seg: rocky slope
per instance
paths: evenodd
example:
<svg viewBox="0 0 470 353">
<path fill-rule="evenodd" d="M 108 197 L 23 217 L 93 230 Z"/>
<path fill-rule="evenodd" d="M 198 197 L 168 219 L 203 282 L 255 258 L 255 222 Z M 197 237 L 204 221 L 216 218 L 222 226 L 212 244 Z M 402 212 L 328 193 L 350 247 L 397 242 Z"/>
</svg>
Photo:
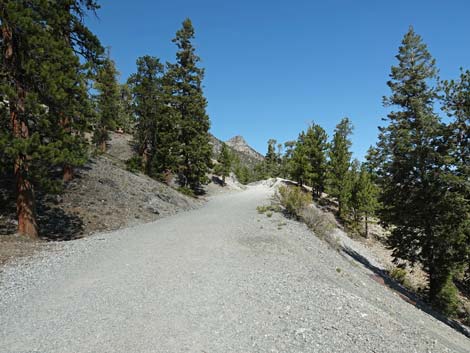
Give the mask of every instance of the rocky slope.
<svg viewBox="0 0 470 353">
<path fill-rule="evenodd" d="M 125 161 L 132 156 L 131 136 L 123 134 L 112 134 L 107 153 L 93 158 L 82 168 L 78 170 L 74 179 L 67 184 L 63 193 L 55 196 L 42 196 L 38 193 L 38 221 L 42 230 L 41 235 L 46 240 L 67 240 L 79 238 L 93 233 L 114 230 L 150 221 L 182 211 L 198 207 L 204 202 L 183 195 L 172 188 L 145 175 L 133 173 L 126 170 Z M 36 246 L 42 248 L 42 244 L 24 241 L 14 235 L 16 228 L 14 201 L 10 195 L 1 197 L 5 199 L 0 214 L 0 265 L 9 259 L 23 255 L 29 255 Z M 7 185 L 0 184 L 0 195 Z"/>
</svg>

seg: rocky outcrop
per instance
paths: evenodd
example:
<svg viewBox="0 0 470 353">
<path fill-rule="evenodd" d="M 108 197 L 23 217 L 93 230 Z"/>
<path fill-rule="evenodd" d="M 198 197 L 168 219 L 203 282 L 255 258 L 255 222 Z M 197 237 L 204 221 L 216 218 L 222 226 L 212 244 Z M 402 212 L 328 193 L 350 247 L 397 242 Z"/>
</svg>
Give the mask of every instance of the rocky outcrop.
<svg viewBox="0 0 470 353">
<path fill-rule="evenodd" d="M 231 149 L 232 153 L 239 158 L 241 163 L 252 169 L 255 165 L 264 160 L 264 157 L 250 146 L 247 143 L 242 136 L 236 136 L 226 141 L 227 146 Z M 213 153 L 215 159 L 220 152 L 223 142 L 212 135 L 210 135 L 210 142 L 213 147 Z"/>
<path fill-rule="evenodd" d="M 236 151 L 248 156 L 261 162 L 264 158 L 260 153 L 255 150 L 250 146 L 248 144 L 242 136 L 236 135 L 238 136 L 233 137 L 227 141 L 226 140 L 226 144 Z"/>
</svg>

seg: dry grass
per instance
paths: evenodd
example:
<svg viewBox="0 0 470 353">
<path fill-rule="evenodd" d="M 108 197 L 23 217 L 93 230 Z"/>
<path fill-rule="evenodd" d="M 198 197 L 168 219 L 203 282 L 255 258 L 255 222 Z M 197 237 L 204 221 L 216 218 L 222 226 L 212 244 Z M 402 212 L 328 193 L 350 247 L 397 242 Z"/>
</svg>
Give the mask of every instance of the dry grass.
<svg viewBox="0 0 470 353">
<path fill-rule="evenodd" d="M 286 211 L 290 215 L 305 223 L 313 232 L 316 236 L 325 241 L 333 248 L 336 250 L 340 250 L 340 243 L 338 238 L 332 233 L 335 228 L 335 222 L 332 220 L 330 215 L 322 211 L 314 206 L 312 201 L 311 194 L 297 187 L 281 186 L 276 196 L 276 198 L 280 204 Z"/>
</svg>

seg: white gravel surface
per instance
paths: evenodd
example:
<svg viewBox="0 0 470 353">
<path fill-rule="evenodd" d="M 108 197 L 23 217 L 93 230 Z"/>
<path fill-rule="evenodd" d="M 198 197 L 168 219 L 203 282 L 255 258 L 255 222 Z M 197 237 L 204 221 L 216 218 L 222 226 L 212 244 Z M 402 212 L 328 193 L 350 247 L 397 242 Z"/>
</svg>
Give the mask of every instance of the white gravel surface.
<svg viewBox="0 0 470 353">
<path fill-rule="evenodd" d="M 302 224 L 284 219 L 279 213 L 269 217 L 256 213 L 256 206 L 268 203 L 273 190 L 263 184 L 249 187 L 246 191 L 213 197 L 201 208 L 136 227 L 55 245 L 52 253 L 44 253 L 5 268 L 0 275 L 0 352 L 16 353 L 143 352 L 387 352 L 470 352 L 470 340 L 454 330 L 399 298 L 394 292 L 371 279 L 369 269 L 331 249 L 318 239 Z"/>
</svg>

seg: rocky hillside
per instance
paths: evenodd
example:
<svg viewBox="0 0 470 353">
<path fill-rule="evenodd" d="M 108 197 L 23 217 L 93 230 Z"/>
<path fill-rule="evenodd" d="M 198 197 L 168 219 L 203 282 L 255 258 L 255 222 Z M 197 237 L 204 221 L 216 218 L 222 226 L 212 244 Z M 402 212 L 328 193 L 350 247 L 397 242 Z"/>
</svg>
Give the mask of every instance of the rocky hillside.
<svg viewBox="0 0 470 353">
<path fill-rule="evenodd" d="M 250 146 L 247 143 L 242 136 L 236 136 L 225 142 L 235 156 L 236 156 L 240 159 L 241 163 L 246 165 L 250 168 L 253 168 L 255 165 L 264 160 L 264 157 Z M 223 142 L 212 135 L 210 135 L 211 141 L 213 148 L 214 156 L 216 156 L 220 153 L 221 147 Z"/>
<path fill-rule="evenodd" d="M 185 196 L 172 188 L 145 175 L 133 173 L 126 170 L 125 161 L 132 156 L 131 137 L 125 134 L 112 134 L 112 139 L 109 143 L 107 153 L 93 158 L 82 168 L 78 170 L 74 179 L 66 185 L 64 192 L 55 196 L 38 194 L 38 220 L 41 231 L 41 237 L 48 240 L 68 240 L 82 237 L 94 233 L 114 230 L 150 221 L 185 210 L 198 207 L 203 201 Z M 13 257 L 21 256 L 30 252 L 27 248 L 34 245 L 22 241 L 14 235 L 16 228 L 15 203 L 12 194 L 5 192 L 11 188 L 11 180 L 0 179 L 0 264 Z"/>
</svg>

